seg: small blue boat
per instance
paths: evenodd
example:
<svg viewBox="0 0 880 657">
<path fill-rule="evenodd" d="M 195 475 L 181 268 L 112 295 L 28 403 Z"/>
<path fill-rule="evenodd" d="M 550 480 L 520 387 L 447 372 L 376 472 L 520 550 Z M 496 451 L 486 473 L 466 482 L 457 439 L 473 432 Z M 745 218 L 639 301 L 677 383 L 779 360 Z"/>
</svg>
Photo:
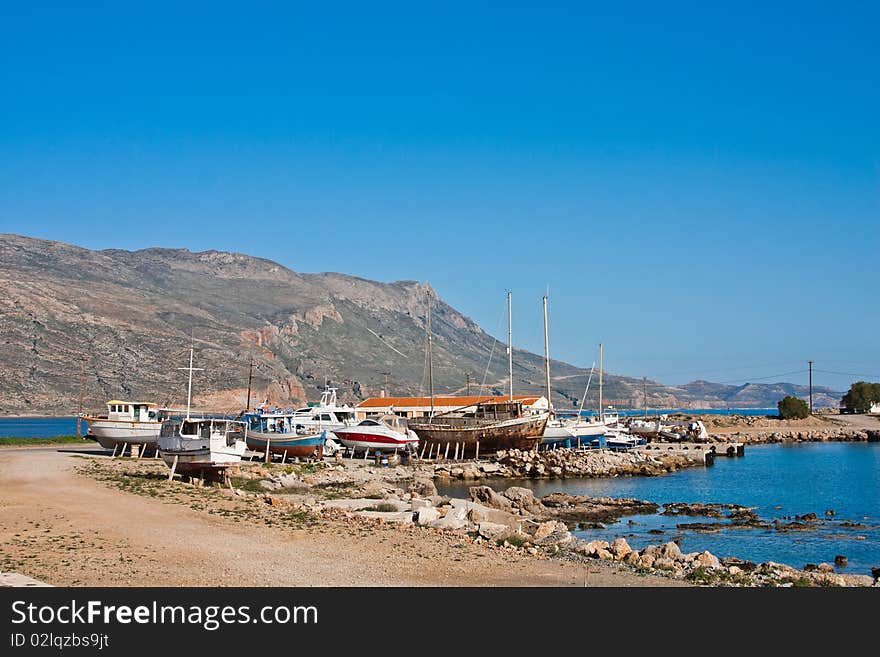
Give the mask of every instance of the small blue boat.
<svg viewBox="0 0 880 657">
<path fill-rule="evenodd" d="M 322 459 L 326 437 L 326 430 L 314 434 L 292 422 L 292 414 L 284 413 L 246 413 L 240 419 L 247 423 L 248 429 L 246 439 L 248 448 L 254 451 L 265 453 L 267 446 L 270 453 L 277 454 L 285 454 L 290 457 Z"/>
</svg>

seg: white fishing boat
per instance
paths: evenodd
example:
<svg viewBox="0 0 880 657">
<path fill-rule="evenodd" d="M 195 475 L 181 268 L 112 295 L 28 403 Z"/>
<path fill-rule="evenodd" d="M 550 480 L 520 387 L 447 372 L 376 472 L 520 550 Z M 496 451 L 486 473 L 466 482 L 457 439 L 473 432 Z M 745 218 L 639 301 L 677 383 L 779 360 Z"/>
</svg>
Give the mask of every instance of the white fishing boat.
<svg viewBox="0 0 880 657">
<path fill-rule="evenodd" d="M 224 470 L 231 465 L 239 463 L 245 451 L 248 426 L 246 422 L 214 418 L 191 418 L 192 372 L 201 368 L 193 368 L 193 350 L 191 347 L 189 368 L 178 368 L 189 371 L 186 417 L 181 420 L 167 420 L 163 423 L 157 443 L 159 452 L 165 462 L 172 469 L 172 477 L 175 472 L 189 474 L 195 473 L 204 474 Z"/>
<path fill-rule="evenodd" d="M 111 400 L 106 403 L 108 411 L 106 415 L 94 415 L 84 414 L 79 416 L 87 424 L 87 435 L 94 438 L 105 449 L 115 449 L 121 445 L 131 444 L 155 447 L 162 423 L 160 413 L 154 403 L 117 400 Z"/>
</svg>

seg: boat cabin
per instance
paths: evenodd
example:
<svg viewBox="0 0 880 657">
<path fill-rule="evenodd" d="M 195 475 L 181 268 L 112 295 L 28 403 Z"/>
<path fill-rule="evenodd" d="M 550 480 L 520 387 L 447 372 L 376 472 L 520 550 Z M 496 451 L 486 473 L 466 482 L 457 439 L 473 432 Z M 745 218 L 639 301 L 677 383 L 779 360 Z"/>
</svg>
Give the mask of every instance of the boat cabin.
<svg viewBox="0 0 880 657">
<path fill-rule="evenodd" d="M 396 432 L 406 434 L 408 427 L 406 418 L 391 414 L 387 414 L 377 418 L 368 418 L 361 421 L 357 426 L 381 426 L 383 425 Z"/>
<path fill-rule="evenodd" d="M 136 402 L 116 400 L 111 400 L 107 402 L 108 412 L 106 419 L 116 421 L 145 422 L 150 421 L 159 421 L 159 414 L 155 403 Z"/>
</svg>

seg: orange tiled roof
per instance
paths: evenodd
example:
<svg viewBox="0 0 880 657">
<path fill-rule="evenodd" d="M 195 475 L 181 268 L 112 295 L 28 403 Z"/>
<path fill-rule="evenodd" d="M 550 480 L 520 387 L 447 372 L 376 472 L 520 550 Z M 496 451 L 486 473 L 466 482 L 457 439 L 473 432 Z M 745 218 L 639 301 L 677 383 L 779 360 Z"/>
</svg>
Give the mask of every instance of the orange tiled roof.
<svg viewBox="0 0 880 657">
<path fill-rule="evenodd" d="M 432 404 L 430 397 L 371 397 L 358 404 L 357 408 L 413 407 L 428 407 Z M 435 407 L 461 407 L 470 406 L 482 402 L 503 402 L 508 401 L 508 395 L 502 396 L 436 396 L 434 400 Z M 526 404 L 532 404 L 542 397 L 538 395 L 515 395 L 513 399 Z"/>
</svg>

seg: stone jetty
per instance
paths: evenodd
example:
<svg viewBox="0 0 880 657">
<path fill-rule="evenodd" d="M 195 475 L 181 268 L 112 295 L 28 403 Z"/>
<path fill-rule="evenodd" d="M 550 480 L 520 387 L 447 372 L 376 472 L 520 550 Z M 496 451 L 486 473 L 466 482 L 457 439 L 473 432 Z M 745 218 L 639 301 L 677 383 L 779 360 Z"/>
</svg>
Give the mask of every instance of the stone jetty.
<svg viewBox="0 0 880 657">
<path fill-rule="evenodd" d="M 499 451 L 491 461 L 481 462 L 445 462 L 434 465 L 434 476 L 457 479 L 474 480 L 492 477 L 533 478 L 597 477 L 614 476 L 655 476 L 676 471 L 682 468 L 706 464 L 698 453 L 652 454 L 635 451 L 560 449 L 545 451 L 526 451 L 514 449 Z"/>
</svg>

